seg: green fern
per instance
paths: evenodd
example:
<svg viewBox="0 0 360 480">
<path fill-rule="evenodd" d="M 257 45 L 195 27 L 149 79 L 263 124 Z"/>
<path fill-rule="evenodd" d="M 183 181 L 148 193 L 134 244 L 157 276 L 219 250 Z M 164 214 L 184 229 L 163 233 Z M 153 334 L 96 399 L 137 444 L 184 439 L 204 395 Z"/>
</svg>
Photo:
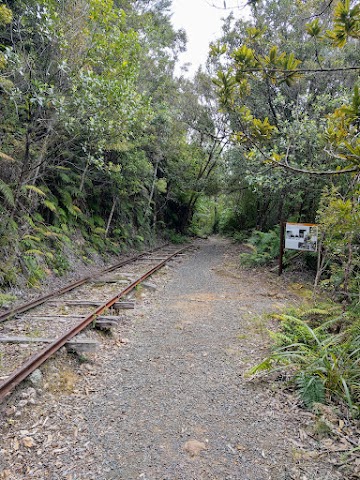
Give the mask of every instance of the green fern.
<svg viewBox="0 0 360 480">
<path fill-rule="evenodd" d="M 32 245 L 33 243 L 34 242 L 39 243 L 41 242 L 41 238 L 37 236 L 27 234 L 22 237 L 21 242 L 23 242 L 25 246 L 26 245 Z"/>
<path fill-rule="evenodd" d="M 294 316 L 294 309 L 290 310 L 291 314 L 271 315 L 280 321 L 280 332 L 271 332 L 270 337 L 274 340 L 273 352 L 265 360 L 251 369 L 248 374 L 250 375 L 267 370 L 273 371 L 281 369 L 286 369 L 293 373 L 294 380 L 299 390 L 300 396 L 306 406 L 310 407 L 315 402 L 321 403 L 327 401 L 331 401 L 347 405 L 351 414 L 357 414 L 360 410 L 360 321 L 350 312 L 345 315 L 339 315 L 339 309 L 330 304 L 328 309 L 324 308 L 324 316 L 313 308 L 302 312 L 302 317 L 314 317 L 314 313 L 318 313 L 316 322 L 319 326 L 312 329 L 305 319 L 301 319 Z M 333 325 L 340 323 L 352 325 L 338 334 L 333 334 Z M 332 309 L 332 315 L 327 314 L 329 309 Z"/>
<path fill-rule="evenodd" d="M 22 188 L 22 190 L 27 191 L 31 191 L 43 197 L 46 197 L 47 195 L 43 190 L 38 187 L 37 187 L 34 185 L 24 185 Z"/>
<path fill-rule="evenodd" d="M 0 179 L 0 192 L 8 205 L 11 207 L 14 207 L 15 205 L 15 201 L 14 196 L 12 190 L 10 186 Z"/>
<path fill-rule="evenodd" d="M 45 206 L 54 213 L 57 213 L 57 205 L 49 200 L 44 200 L 43 202 L 44 206 Z"/>
<path fill-rule="evenodd" d="M 271 357 L 267 357 L 260 363 L 256 365 L 247 371 L 245 374 L 246 377 L 252 376 L 256 374 L 257 373 L 267 371 L 267 372 L 271 370 L 273 365 L 273 360 Z"/>
<path fill-rule="evenodd" d="M 42 256 L 47 255 L 42 251 L 37 249 L 31 248 L 33 249 L 29 249 L 24 252 L 25 255 L 37 255 Z"/>
<path fill-rule="evenodd" d="M 310 375 L 303 372 L 297 377 L 297 384 L 299 391 L 300 397 L 303 402 L 305 406 L 310 408 L 315 403 L 325 403 L 325 389 L 323 381 L 317 376 Z"/>
</svg>

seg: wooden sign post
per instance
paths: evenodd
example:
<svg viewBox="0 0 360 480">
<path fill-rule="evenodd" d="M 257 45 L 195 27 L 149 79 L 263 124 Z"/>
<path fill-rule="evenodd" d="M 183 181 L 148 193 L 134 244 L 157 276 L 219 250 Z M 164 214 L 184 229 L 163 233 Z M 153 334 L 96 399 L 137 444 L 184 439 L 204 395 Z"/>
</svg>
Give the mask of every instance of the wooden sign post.
<svg viewBox="0 0 360 480">
<path fill-rule="evenodd" d="M 281 222 L 280 227 L 280 247 L 279 266 L 279 270 L 278 275 L 280 276 L 282 275 L 283 267 L 283 260 L 284 250 L 285 244 L 284 246 L 285 228 L 285 222 Z"/>
</svg>

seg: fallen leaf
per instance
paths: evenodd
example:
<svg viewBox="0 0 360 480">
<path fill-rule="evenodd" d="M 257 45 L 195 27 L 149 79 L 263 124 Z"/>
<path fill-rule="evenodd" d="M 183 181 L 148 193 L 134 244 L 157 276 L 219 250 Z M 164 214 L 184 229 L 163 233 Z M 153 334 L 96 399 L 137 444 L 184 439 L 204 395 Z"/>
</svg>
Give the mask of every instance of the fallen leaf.
<svg viewBox="0 0 360 480">
<path fill-rule="evenodd" d="M 189 455 L 193 457 L 198 455 L 200 454 L 202 450 L 206 449 L 206 447 L 205 443 L 197 441 L 198 440 L 190 440 L 185 443 L 184 448 L 184 449 Z"/>
<path fill-rule="evenodd" d="M 22 440 L 23 445 L 28 448 L 31 448 L 35 446 L 35 442 L 33 438 L 29 437 L 24 437 Z"/>
<path fill-rule="evenodd" d="M 6 469 L 1 472 L 0 473 L 0 479 L 5 480 L 9 478 L 10 478 L 11 472 L 11 471 Z"/>
</svg>

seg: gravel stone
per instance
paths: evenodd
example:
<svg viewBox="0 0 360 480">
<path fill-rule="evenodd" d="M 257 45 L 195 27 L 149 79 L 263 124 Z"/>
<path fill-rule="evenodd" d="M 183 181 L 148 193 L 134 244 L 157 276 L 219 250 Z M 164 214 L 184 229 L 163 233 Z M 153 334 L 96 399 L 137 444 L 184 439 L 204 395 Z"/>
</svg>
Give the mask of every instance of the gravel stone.
<svg viewBox="0 0 360 480">
<path fill-rule="evenodd" d="M 41 371 L 42 370 L 37 369 L 29 375 L 28 380 L 33 386 L 38 388 L 42 386 L 43 380 L 43 375 Z"/>
</svg>

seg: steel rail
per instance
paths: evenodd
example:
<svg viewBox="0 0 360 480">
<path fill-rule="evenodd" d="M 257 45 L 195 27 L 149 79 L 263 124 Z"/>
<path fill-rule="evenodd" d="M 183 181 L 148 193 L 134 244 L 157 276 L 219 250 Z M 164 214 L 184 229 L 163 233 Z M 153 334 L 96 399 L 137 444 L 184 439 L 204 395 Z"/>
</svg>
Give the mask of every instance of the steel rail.
<svg viewBox="0 0 360 480">
<path fill-rule="evenodd" d="M 0 323 L 4 322 L 15 315 L 28 311 L 44 303 L 48 300 L 56 296 L 60 296 L 65 293 L 69 292 L 78 287 L 83 285 L 89 281 L 93 279 L 103 275 L 111 272 L 116 269 L 133 262 L 143 257 L 159 250 L 169 244 L 165 244 L 150 251 L 144 252 L 142 254 L 132 257 L 117 264 L 113 265 L 98 272 L 90 276 L 85 277 L 58 290 L 50 293 L 44 296 L 38 298 L 28 303 L 22 305 L 0 315 Z"/>
<path fill-rule="evenodd" d="M 50 357 L 60 349 L 68 341 L 79 333 L 92 323 L 95 319 L 119 300 L 130 292 L 138 285 L 164 266 L 167 262 L 177 255 L 190 248 L 190 245 L 177 251 L 148 271 L 107 302 L 102 305 L 80 322 L 40 352 L 29 358 L 27 362 L 20 367 L 5 380 L 0 385 L 0 401 L 30 374 L 45 362 Z"/>
</svg>

